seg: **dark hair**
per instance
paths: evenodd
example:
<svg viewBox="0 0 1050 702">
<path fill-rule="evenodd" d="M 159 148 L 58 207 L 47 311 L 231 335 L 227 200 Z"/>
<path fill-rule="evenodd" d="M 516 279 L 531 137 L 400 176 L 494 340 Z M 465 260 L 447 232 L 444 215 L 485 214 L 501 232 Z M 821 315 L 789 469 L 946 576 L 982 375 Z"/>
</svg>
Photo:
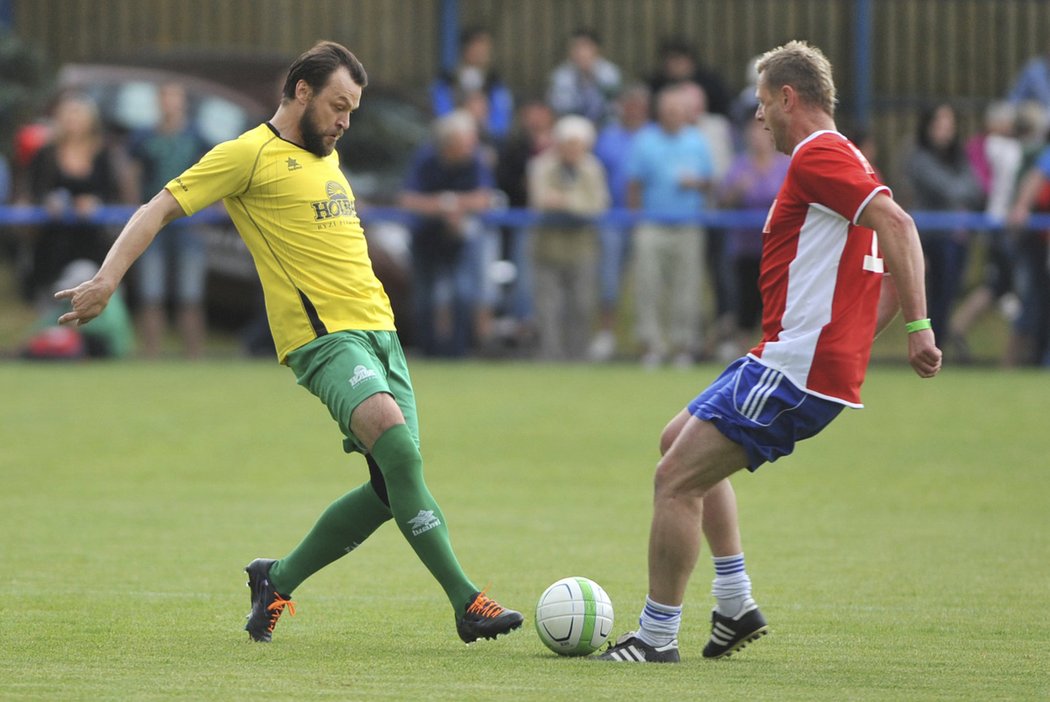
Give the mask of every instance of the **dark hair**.
<svg viewBox="0 0 1050 702">
<path fill-rule="evenodd" d="M 297 84 L 301 80 L 305 80 L 315 93 L 320 92 L 327 83 L 331 75 L 340 67 L 346 67 L 355 83 L 362 87 L 367 86 L 367 75 L 361 62 L 345 47 L 335 42 L 327 41 L 320 41 L 311 48 L 299 56 L 290 66 L 282 92 L 283 98 L 289 100 L 294 98 Z"/>
<path fill-rule="evenodd" d="M 687 57 L 696 62 L 696 52 L 694 46 L 685 38 L 678 36 L 672 36 L 664 39 L 661 43 L 659 51 L 659 55 L 663 58 L 667 58 L 673 56 L 680 56 Z"/>
<path fill-rule="evenodd" d="M 965 154 L 961 140 L 958 122 L 958 116 L 953 105 L 947 102 L 942 102 L 929 105 L 921 112 L 917 125 L 917 142 L 920 148 L 933 154 L 942 162 L 951 165 L 957 165 L 963 161 Z M 937 114 L 943 107 L 952 111 L 953 115 L 956 119 L 956 131 L 952 139 L 948 144 L 941 146 L 935 144 L 930 140 L 929 129 Z"/>
<path fill-rule="evenodd" d="M 601 41 L 599 36 L 596 31 L 588 27 L 579 27 L 574 29 L 570 35 L 570 40 L 581 39 L 585 39 L 589 40 L 597 46 L 601 46 Z"/>
<path fill-rule="evenodd" d="M 458 40 L 460 51 L 465 50 L 471 44 L 478 39 L 484 37 L 491 37 L 490 31 L 483 26 L 478 25 L 465 28 L 460 32 Z"/>
</svg>

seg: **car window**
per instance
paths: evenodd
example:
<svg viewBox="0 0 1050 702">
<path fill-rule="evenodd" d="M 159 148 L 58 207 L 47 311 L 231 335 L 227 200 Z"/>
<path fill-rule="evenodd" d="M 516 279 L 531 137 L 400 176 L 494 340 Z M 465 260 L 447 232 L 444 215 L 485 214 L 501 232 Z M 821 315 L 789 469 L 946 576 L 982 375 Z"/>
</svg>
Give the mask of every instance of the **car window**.
<svg viewBox="0 0 1050 702">
<path fill-rule="evenodd" d="M 195 118 L 196 131 L 209 143 L 214 144 L 233 139 L 240 135 L 247 127 L 247 116 L 242 108 L 231 102 L 222 98 L 214 97 L 204 97 L 198 105 Z"/>
<path fill-rule="evenodd" d="M 158 88 L 154 83 L 143 81 L 131 81 L 119 85 L 114 99 L 112 116 L 119 125 L 132 130 L 148 129 L 156 125 L 160 118 L 158 102 Z"/>
</svg>

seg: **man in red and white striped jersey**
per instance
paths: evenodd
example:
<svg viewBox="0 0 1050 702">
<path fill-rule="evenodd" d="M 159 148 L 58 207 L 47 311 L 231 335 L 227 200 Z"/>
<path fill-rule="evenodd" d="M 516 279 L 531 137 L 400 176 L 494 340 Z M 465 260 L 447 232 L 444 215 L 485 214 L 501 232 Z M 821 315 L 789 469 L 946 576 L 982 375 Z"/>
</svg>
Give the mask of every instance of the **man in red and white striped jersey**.
<svg viewBox="0 0 1050 702">
<path fill-rule="evenodd" d="M 819 49 L 797 40 L 763 54 L 758 63 L 757 119 L 769 131 L 778 150 L 792 157 L 787 176 L 764 226 L 760 286 L 763 305 L 762 340 L 669 422 L 661 438 L 662 457 L 656 469 L 654 507 L 649 550 L 649 589 L 637 632 L 629 632 L 600 657 L 605 660 L 632 662 L 678 662 L 677 638 L 686 586 L 699 554 L 701 531 L 710 545 L 716 573 L 711 637 L 702 653 L 706 658 L 730 655 L 767 632 L 767 623 L 752 598 L 739 535 L 735 497 L 727 478 L 743 467 L 752 471 L 793 451 L 796 442 L 819 433 L 845 407 L 861 407 L 860 391 L 875 336 L 902 310 L 905 317 L 910 365 L 921 378 L 931 378 L 939 372 L 942 358 L 926 315 L 923 253 L 913 219 L 899 207 L 860 151 L 835 129 L 835 91 L 830 63 Z"/>
</svg>

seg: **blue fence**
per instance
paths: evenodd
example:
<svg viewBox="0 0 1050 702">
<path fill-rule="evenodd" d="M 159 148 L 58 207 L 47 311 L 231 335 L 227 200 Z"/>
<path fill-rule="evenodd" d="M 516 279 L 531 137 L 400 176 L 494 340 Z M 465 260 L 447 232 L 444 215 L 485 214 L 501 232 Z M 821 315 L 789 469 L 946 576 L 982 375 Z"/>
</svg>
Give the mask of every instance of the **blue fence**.
<svg viewBox="0 0 1050 702">
<path fill-rule="evenodd" d="M 693 221 L 710 228 L 760 228 L 768 215 L 766 210 L 719 210 L 709 211 L 689 220 L 679 218 L 644 216 L 634 211 L 613 209 L 596 219 L 596 223 L 626 226 L 632 225 L 643 219 L 665 223 L 678 223 Z M 1003 224 L 988 218 L 982 213 L 926 211 L 911 212 L 921 232 L 964 230 L 1002 231 Z M 54 219 L 40 206 L 0 206 L 0 231 L 5 227 L 46 224 Z M 489 224 L 519 228 L 538 224 L 541 214 L 527 209 L 503 209 L 488 211 L 481 216 Z M 107 226 L 123 226 L 137 208 L 133 206 L 102 206 L 90 217 L 90 222 Z M 410 221 L 413 215 L 399 208 L 362 206 L 357 211 L 365 224 L 371 221 Z M 222 210 L 210 209 L 194 215 L 193 221 L 204 223 L 222 223 L 230 221 Z M 1032 214 L 1027 228 L 1050 230 L 1050 214 Z M 67 221 L 76 221 L 71 214 Z"/>
</svg>

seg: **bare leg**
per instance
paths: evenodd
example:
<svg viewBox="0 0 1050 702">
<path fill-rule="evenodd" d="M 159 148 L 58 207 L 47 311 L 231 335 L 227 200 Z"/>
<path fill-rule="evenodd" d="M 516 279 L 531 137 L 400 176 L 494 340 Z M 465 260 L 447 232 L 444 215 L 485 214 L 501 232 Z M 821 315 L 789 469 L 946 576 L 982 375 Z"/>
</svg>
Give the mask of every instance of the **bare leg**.
<svg viewBox="0 0 1050 702">
<path fill-rule="evenodd" d="M 719 557 L 735 555 L 743 551 L 739 528 L 736 498 L 732 485 L 728 479 L 720 482 L 705 494 L 703 501 L 702 529 L 713 557 Z"/>
<path fill-rule="evenodd" d="M 984 312 L 991 308 L 995 301 L 992 290 L 986 286 L 982 286 L 969 294 L 957 308 L 950 321 L 950 331 L 953 335 L 964 337 Z"/>
<path fill-rule="evenodd" d="M 695 566 L 699 552 L 705 495 L 734 472 L 745 466 L 747 461 L 745 450 L 728 439 L 709 423 L 693 418 L 683 411 L 669 424 L 661 441 L 662 447 L 670 440 L 670 445 L 658 465 L 654 482 L 654 511 L 649 543 L 649 595 L 652 600 L 667 605 L 681 605 L 689 578 Z M 729 514 L 723 503 L 717 502 L 715 519 L 725 521 Z M 718 487 L 715 500 L 726 500 L 725 488 Z M 735 501 L 732 513 L 735 517 Z"/>
<path fill-rule="evenodd" d="M 143 305 L 138 316 L 138 324 L 143 346 L 143 355 L 148 358 L 157 358 L 161 355 L 162 341 L 166 324 L 166 318 L 165 311 L 162 305 L 149 303 Z"/>
<path fill-rule="evenodd" d="M 203 308 L 201 304 L 187 304 L 180 307 L 178 321 L 186 355 L 190 359 L 199 359 L 203 357 L 206 329 Z"/>
</svg>

